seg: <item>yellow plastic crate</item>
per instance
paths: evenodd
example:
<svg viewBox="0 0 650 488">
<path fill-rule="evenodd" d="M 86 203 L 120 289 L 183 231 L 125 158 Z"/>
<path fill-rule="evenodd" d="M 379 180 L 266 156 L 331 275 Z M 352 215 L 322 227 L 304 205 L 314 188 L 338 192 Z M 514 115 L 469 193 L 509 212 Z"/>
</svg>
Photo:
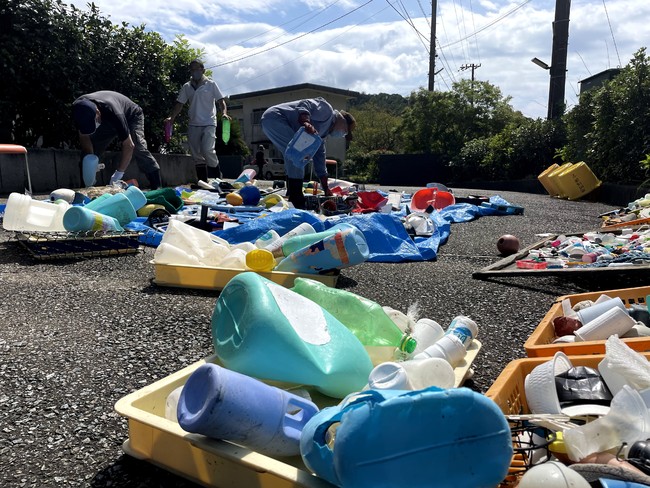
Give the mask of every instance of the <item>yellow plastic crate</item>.
<svg viewBox="0 0 650 488">
<path fill-rule="evenodd" d="M 163 286 L 213 290 L 222 290 L 231 279 L 245 270 L 238 269 L 187 265 L 173 265 L 150 262 L 154 267 L 155 276 L 154 281 L 157 285 Z M 256 272 L 273 282 L 286 287 L 292 287 L 297 277 L 313 279 L 331 287 L 336 287 L 339 274 L 318 275 L 314 274 L 299 274 L 295 273 L 271 271 L 272 272 Z"/>
<path fill-rule="evenodd" d="M 580 162 L 572 165 L 558 174 L 555 180 L 562 196 L 570 200 L 578 199 L 601 186 L 602 182 L 596 177 L 585 162 Z"/>
<path fill-rule="evenodd" d="M 550 196 L 554 196 L 558 195 L 559 191 L 554 185 L 550 179 L 549 174 L 556 169 L 560 167 L 555 163 L 550 166 L 539 175 L 538 179 L 542 185 L 549 194 Z"/>
<path fill-rule="evenodd" d="M 595 300 L 604 293 L 612 298 L 620 297 L 627 308 L 633 304 L 646 304 L 646 298 L 650 293 L 650 286 L 644 287 L 628 288 L 561 296 L 556 301 L 524 344 L 525 349 L 528 357 L 552 357 L 557 351 L 561 351 L 568 355 L 605 354 L 605 340 L 553 344 L 552 341 L 556 338 L 552 319 L 563 315 L 561 301 L 568 298 L 572 306 L 583 300 Z M 622 340 L 632 349 L 641 352 L 650 351 L 650 337 L 622 338 Z"/>
<path fill-rule="evenodd" d="M 570 168 L 574 163 L 564 163 L 564 164 L 556 168 L 550 172 L 547 176 L 547 181 L 550 186 L 555 190 L 555 194 L 551 196 L 561 197 L 560 198 L 564 197 L 562 190 L 559 185 L 559 175 L 564 171 Z"/>
<path fill-rule="evenodd" d="M 122 445 L 125 453 L 137 459 L 143 460 L 204 486 L 220 488 L 333 488 L 331 484 L 310 473 L 299 456 L 278 458 L 270 457 L 237 445 L 184 431 L 177 422 L 165 418 L 166 398 L 172 391 L 186 382 L 188 377 L 199 367 L 208 362 L 219 364 L 218 358 L 213 355 L 188 366 L 154 383 L 121 398 L 115 405 L 116 412 L 128 419 L 129 438 Z M 464 359 L 454 370 L 456 387 L 461 386 L 471 373 L 471 366 L 482 345 L 474 339 Z M 328 397 L 308 387 L 313 402 L 320 408 L 336 405 L 340 400 Z M 266 382 L 284 389 L 294 385 L 270 381 Z"/>
</svg>

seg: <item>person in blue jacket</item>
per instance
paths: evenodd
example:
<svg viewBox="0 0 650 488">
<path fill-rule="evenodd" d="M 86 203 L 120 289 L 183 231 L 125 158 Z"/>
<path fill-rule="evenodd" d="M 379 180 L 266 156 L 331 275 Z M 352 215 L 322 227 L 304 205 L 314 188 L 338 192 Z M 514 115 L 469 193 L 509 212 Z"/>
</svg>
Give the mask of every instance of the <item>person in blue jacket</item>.
<svg viewBox="0 0 650 488">
<path fill-rule="evenodd" d="M 317 134 L 322 138 L 323 142 L 312 158 L 315 172 L 320 181 L 326 195 L 331 195 L 328 185 L 328 174 L 325 161 L 326 155 L 325 137 L 332 137 L 344 138 L 348 141 L 352 140 L 352 133 L 357 123 L 352 115 L 342 110 L 335 110 L 324 98 L 317 98 L 300 100 L 278 104 L 267 109 L 261 119 L 262 129 L 270 140 L 285 157 L 285 169 L 287 176 L 287 182 L 289 199 L 296 208 L 305 208 L 305 202 L 302 185 L 304 174 L 304 165 L 299 161 L 293 161 L 286 156 L 286 150 L 289 143 L 297 131 L 303 126 L 309 134 Z"/>
</svg>

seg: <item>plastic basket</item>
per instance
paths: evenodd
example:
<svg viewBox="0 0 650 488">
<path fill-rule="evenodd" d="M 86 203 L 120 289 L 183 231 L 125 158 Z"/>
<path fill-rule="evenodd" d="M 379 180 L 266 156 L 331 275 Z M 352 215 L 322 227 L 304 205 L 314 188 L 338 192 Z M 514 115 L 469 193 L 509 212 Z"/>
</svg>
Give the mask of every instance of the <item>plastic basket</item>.
<svg viewBox="0 0 650 488">
<path fill-rule="evenodd" d="M 628 288 L 561 296 L 554 303 L 524 344 L 525 349 L 528 357 L 549 357 L 554 355 L 557 351 L 561 351 L 568 355 L 605 354 L 605 340 L 553 344 L 552 341 L 556 338 L 552 319 L 563 315 L 561 301 L 568 298 L 572 306 L 583 300 L 596 300 L 600 295 L 604 294 L 612 298 L 619 297 L 627 307 L 636 304 L 646 304 L 646 298 L 650 293 L 650 286 Z M 634 351 L 645 352 L 650 351 L 650 337 L 636 337 L 634 338 L 621 338 Z"/>
<path fill-rule="evenodd" d="M 549 194 L 550 196 L 554 196 L 559 193 L 556 187 L 554 186 L 549 177 L 550 173 L 559 167 L 558 163 L 554 163 L 545 170 L 538 176 L 538 180 Z"/>
<path fill-rule="evenodd" d="M 139 240 L 141 233 L 132 231 L 118 232 L 87 231 L 89 232 L 16 232 L 14 237 L 31 255 L 34 259 L 44 260 L 86 258 L 127 254 L 135 254 L 142 250 Z"/>
</svg>

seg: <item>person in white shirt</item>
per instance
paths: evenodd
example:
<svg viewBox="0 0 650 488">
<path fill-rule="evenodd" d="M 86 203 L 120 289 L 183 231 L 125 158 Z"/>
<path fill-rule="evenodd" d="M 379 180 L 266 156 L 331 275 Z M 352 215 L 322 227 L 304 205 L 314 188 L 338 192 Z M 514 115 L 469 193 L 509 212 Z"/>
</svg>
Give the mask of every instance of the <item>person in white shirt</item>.
<svg viewBox="0 0 650 488">
<path fill-rule="evenodd" d="M 215 151 L 217 118 L 216 105 L 218 105 L 223 117 L 230 119 L 227 113 L 227 108 L 224 97 L 216 83 L 211 79 L 205 76 L 205 69 L 202 60 L 194 59 L 189 66 L 191 79 L 182 86 L 170 115 L 165 121 L 173 124 L 175 119 L 181 111 L 185 103 L 189 101 L 188 145 L 196 166 L 198 180 L 208 181 L 208 167 L 217 168 L 219 177 L 223 177 L 219 168 L 219 161 Z"/>
</svg>

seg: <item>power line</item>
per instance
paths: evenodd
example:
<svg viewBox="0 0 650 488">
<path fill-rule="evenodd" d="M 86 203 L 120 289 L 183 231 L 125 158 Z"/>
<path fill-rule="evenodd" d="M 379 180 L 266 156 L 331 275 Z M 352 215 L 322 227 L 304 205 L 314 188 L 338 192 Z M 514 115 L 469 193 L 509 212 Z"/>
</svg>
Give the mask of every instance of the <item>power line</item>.
<svg viewBox="0 0 650 488">
<path fill-rule="evenodd" d="M 309 31 L 299 35 L 286 41 L 259 51 L 252 53 L 208 67 L 207 69 L 210 69 L 219 67 L 236 62 L 265 53 L 282 46 L 290 43 L 315 32 L 351 14 L 372 2 L 374 0 L 368 0 L 367 2 L 336 18 Z"/>
<path fill-rule="evenodd" d="M 612 38 L 617 56 L 618 60 L 618 67 L 620 67 L 622 63 L 621 62 L 620 57 L 617 46 L 612 27 L 608 13 L 606 5 L 605 0 L 603 0 L 603 4 L 607 19 L 607 20 Z"/>
<path fill-rule="evenodd" d="M 449 43 L 441 47 L 449 47 L 456 44 L 462 42 L 468 38 L 476 35 L 494 25 L 521 8 L 532 0 L 525 0 L 525 1 L 517 5 L 510 10 L 495 19 L 484 26 L 480 28 L 473 33 L 465 37 Z"/>
</svg>

